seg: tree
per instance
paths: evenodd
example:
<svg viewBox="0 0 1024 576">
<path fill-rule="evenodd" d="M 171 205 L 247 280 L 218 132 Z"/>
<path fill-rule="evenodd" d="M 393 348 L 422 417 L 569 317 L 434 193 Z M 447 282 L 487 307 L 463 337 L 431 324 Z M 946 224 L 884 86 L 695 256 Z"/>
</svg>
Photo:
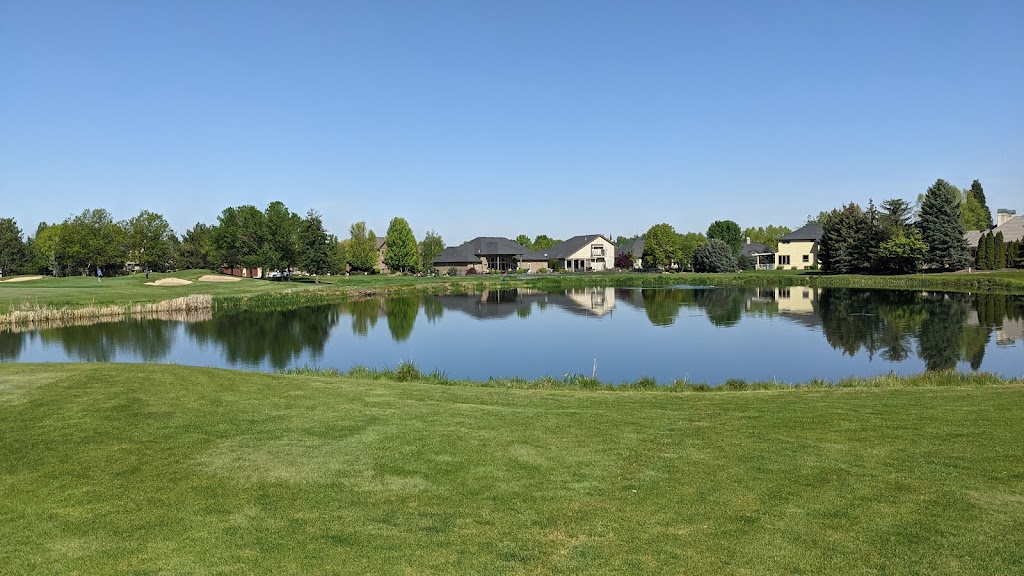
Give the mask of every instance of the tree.
<svg viewBox="0 0 1024 576">
<path fill-rule="evenodd" d="M 680 260 L 680 254 L 679 237 L 671 225 L 662 223 L 652 226 L 645 235 L 646 238 L 642 258 L 644 267 L 661 268 L 667 268 Z"/>
<path fill-rule="evenodd" d="M 415 237 L 407 221 L 400 217 L 395 217 L 390 222 L 386 237 L 387 249 L 384 258 L 384 262 L 390 269 L 405 272 L 418 270 L 419 264 L 419 254 Z"/>
<path fill-rule="evenodd" d="M 701 245 L 707 242 L 707 238 L 701 233 L 690 232 L 680 235 L 679 244 L 679 258 L 678 262 L 681 268 L 687 269 L 692 269 L 695 251 Z"/>
<path fill-rule="evenodd" d="M 879 246 L 877 257 L 877 270 L 884 273 L 897 274 L 907 274 L 917 272 L 920 267 L 928 248 L 921 238 L 920 232 L 911 228 L 906 230 L 897 229 L 894 235 Z"/>
<path fill-rule="evenodd" d="M 169 224 L 163 216 L 143 209 L 138 215 L 123 223 L 122 226 L 125 230 L 127 243 L 128 259 L 147 269 L 159 268 L 163 270 L 167 269 L 173 256 L 172 251 L 172 239 L 176 236 Z"/>
<path fill-rule="evenodd" d="M 925 263 L 936 268 L 959 270 L 966 267 L 969 262 L 969 252 L 964 236 L 964 229 L 961 221 L 959 205 L 957 202 L 958 192 L 954 187 L 944 180 L 938 179 L 927 191 L 922 202 L 918 226 L 924 241 L 928 246 L 928 251 L 925 257 Z"/>
<path fill-rule="evenodd" d="M 882 212 L 879 216 L 879 222 L 881 227 L 885 232 L 887 237 L 891 237 L 901 230 L 907 230 L 910 226 L 913 210 L 909 203 L 903 199 L 895 198 L 886 200 L 881 203 Z"/>
<path fill-rule="evenodd" d="M 805 224 L 817 224 L 823 228 L 828 221 L 828 220 L 832 215 L 834 211 L 822 211 L 815 217 L 810 216 L 812 215 L 808 215 Z"/>
<path fill-rule="evenodd" d="M 350 237 L 347 249 L 347 261 L 353 270 L 365 272 L 373 271 L 377 263 L 376 237 L 372 230 L 367 231 L 365 222 L 356 222 L 350 228 Z"/>
<path fill-rule="evenodd" d="M 763 244 L 774 251 L 778 249 L 778 243 L 780 238 L 792 232 L 789 227 L 770 225 L 766 227 L 750 228 L 744 229 L 743 236 L 751 241 Z"/>
<path fill-rule="evenodd" d="M 986 197 L 982 186 L 979 180 L 975 179 L 972 183 L 971 187 L 968 192 L 968 196 L 974 199 L 974 200 L 982 209 L 985 217 L 984 224 L 984 228 L 990 228 L 993 226 L 993 222 L 990 208 L 988 207 Z"/>
<path fill-rule="evenodd" d="M 289 269 L 298 261 L 298 235 L 302 220 L 300 216 L 288 209 L 283 202 L 276 201 L 269 204 L 264 212 L 265 219 L 264 244 L 260 247 L 261 259 L 261 265 L 270 269 Z"/>
<path fill-rule="evenodd" d="M 724 242 L 731 247 L 734 255 L 738 255 L 741 252 L 744 240 L 742 232 L 739 225 L 729 219 L 724 221 L 716 221 L 711 224 L 708 229 L 707 234 L 707 239 L 718 239 Z"/>
<path fill-rule="evenodd" d="M 990 265 L 991 257 L 989 251 L 990 247 L 988 239 L 989 234 L 983 234 L 979 239 L 977 249 L 975 265 L 978 270 L 988 270 Z"/>
<path fill-rule="evenodd" d="M 560 240 L 553 239 L 545 235 L 538 235 L 534 240 L 531 246 L 526 246 L 535 251 L 546 250 L 560 243 Z"/>
<path fill-rule="evenodd" d="M 0 218 L 0 273 L 7 275 L 17 274 L 23 272 L 28 260 L 28 255 L 22 232 L 13 218 Z"/>
<path fill-rule="evenodd" d="M 200 222 L 196 224 L 182 235 L 177 256 L 177 264 L 179 268 L 188 269 L 219 269 L 222 263 L 217 261 L 213 244 L 213 228 Z"/>
<path fill-rule="evenodd" d="M 445 248 L 445 244 L 441 236 L 431 229 L 420 243 L 420 251 L 424 267 L 432 267 L 432 261 L 438 257 Z"/>
<path fill-rule="evenodd" d="M 321 215 L 311 208 L 300 224 L 298 234 L 298 265 L 306 272 L 314 275 L 317 284 L 321 275 L 331 271 L 334 263 L 335 242 L 327 232 L 323 225 Z"/>
<path fill-rule="evenodd" d="M 533 244 L 529 236 L 524 234 L 521 234 L 516 237 L 515 242 L 520 245 L 532 250 L 532 246 Z"/>
<path fill-rule="evenodd" d="M 847 274 L 860 272 L 865 269 L 860 254 L 861 248 L 858 244 L 864 236 L 863 230 L 866 226 L 866 218 L 860 207 L 855 203 L 851 202 L 840 210 L 833 210 L 823 227 L 818 256 L 823 271 L 827 274 Z"/>
<path fill-rule="evenodd" d="M 126 258 L 124 229 L 114 221 L 109 212 L 104 209 L 86 209 L 79 215 L 66 219 L 62 225 L 58 251 L 62 254 L 66 268 L 75 270 L 84 275 L 98 267 L 114 269 L 124 266 Z"/>
<path fill-rule="evenodd" d="M 266 215 L 253 205 L 244 205 L 237 208 L 238 246 L 239 261 L 245 268 L 256 268 L 274 263 L 280 258 L 280 254 L 273 253 L 271 245 L 267 240 L 267 224 Z"/>
<path fill-rule="evenodd" d="M 999 231 L 994 237 L 993 264 L 992 269 L 997 270 L 1002 269 L 1007 267 L 1006 248 L 1002 231 Z"/>
<path fill-rule="evenodd" d="M 620 269 L 629 270 L 633 268 L 634 258 L 632 251 L 626 250 L 617 253 L 614 260 L 614 267 Z"/>
<path fill-rule="evenodd" d="M 700 245 L 695 251 L 693 261 L 694 270 L 698 272 L 732 272 L 736 270 L 736 262 L 732 247 L 725 242 L 717 238 L 710 238 L 707 242 Z"/>
<path fill-rule="evenodd" d="M 984 230 L 988 228 L 992 216 L 986 210 L 970 193 L 961 204 L 961 218 L 962 224 L 965 230 Z"/>
</svg>

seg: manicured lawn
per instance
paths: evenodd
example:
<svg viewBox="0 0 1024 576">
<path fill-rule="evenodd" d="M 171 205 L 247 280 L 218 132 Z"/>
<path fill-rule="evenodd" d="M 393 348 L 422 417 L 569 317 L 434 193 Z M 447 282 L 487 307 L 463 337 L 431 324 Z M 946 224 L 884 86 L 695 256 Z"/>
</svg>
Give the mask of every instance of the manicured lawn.
<svg viewBox="0 0 1024 576">
<path fill-rule="evenodd" d="M 1024 385 L 1014 384 L 980 386 L 659 394 L 655 393 L 513 390 L 301 376 L 267 375 L 172 366 L 4 364 L 0 366 L 0 568 L 3 574 L 408 574 L 430 573 L 463 574 L 1021 574 L 1024 565 Z"/>
</svg>

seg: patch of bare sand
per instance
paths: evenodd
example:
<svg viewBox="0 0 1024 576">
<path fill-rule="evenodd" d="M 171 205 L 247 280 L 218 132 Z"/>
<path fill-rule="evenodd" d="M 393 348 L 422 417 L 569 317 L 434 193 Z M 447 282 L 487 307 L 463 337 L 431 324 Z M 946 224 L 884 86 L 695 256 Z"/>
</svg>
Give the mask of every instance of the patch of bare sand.
<svg viewBox="0 0 1024 576">
<path fill-rule="evenodd" d="M 204 275 L 197 280 L 204 282 L 236 282 L 241 280 L 240 277 L 224 275 Z"/>
<path fill-rule="evenodd" d="M 6 279 L 0 279 L 0 282 L 21 282 L 34 280 L 38 280 L 43 278 L 43 276 L 38 275 L 34 276 L 22 276 Z"/>
<path fill-rule="evenodd" d="M 158 280 L 154 282 L 148 282 L 144 285 L 159 286 L 182 286 L 192 284 L 191 281 L 179 278 L 175 278 L 165 278 Z"/>
</svg>

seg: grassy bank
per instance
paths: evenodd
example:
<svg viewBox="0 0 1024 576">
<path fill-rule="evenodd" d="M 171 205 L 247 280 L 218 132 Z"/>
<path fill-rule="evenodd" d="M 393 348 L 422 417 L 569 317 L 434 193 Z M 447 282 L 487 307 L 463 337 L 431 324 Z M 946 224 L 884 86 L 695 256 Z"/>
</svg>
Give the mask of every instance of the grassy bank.
<svg viewBox="0 0 1024 576">
<path fill-rule="evenodd" d="M 89 277 L 45 278 L 23 282 L 0 282 L 0 324 L 58 319 L 74 315 L 82 318 L 109 316 L 118 310 L 127 313 L 142 306 L 165 302 L 155 310 L 171 311 L 169 301 L 186 302 L 183 298 L 197 295 L 208 296 L 212 312 L 284 308 L 333 302 L 370 295 L 415 291 L 435 293 L 478 291 L 489 288 L 508 288 L 527 287 L 546 290 L 591 286 L 612 286 L 635 287 L 676 285 L 763 286 L 806 285 L 820 287 L 848 287 L 1014 293 L 1024 294 L 1024 271 L 965 274 L 925 274 L 902 276 L 822 276 L 816 273 L 790 271 L 756 272 L 732 274 L 650 274 L 614 272 L 592 274 L 494 275 L 448 278 L 433 278 L 405 276 L 359 275 L 325 278 L 319 285 L 308 279 L 284 282 L 248 279 L 226 283 L 198 281 L 210 271 L 184 271 L 171 274 L 153 274 L 149 282 L 176 277 L 193 283 L 182 286 L 148 286 L 144 274 L 107 278 L 101 283 Z"/>
<path fill-rule="evenodd" d="M 170 366 L 0 364 L 0 566 L 9 574 L 207 573 L 230 574 L 390 573 L 555 574 L 887 573 L 1018 574 L 1024 566 L 1024 384 L 1006 384 L 678 394 L 552 390 L 499 390 L 362 379 L 257 374 Z"/>
</svg>

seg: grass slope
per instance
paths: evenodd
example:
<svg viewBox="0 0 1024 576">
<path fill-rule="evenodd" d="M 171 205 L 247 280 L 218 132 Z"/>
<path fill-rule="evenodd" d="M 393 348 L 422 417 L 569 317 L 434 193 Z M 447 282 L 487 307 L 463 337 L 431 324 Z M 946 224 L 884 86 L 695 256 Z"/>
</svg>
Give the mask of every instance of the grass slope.
<svg viewBox="0 0 1024 576">
<path fill-rule="evenodd" d="M 96 574 L 129 573 L 252 574 L 401 573 L 528 574 L 776 574 L 1020 574 L 1024 568 L 1024 389 L 1020 384 L 961 387 L 772 391 L 677 395 L 618 392 L 503 390 L 304 376 L 266 375 L 172 366 L 0 364 L 0 566 L 9 574 Z"/>
</svg>

